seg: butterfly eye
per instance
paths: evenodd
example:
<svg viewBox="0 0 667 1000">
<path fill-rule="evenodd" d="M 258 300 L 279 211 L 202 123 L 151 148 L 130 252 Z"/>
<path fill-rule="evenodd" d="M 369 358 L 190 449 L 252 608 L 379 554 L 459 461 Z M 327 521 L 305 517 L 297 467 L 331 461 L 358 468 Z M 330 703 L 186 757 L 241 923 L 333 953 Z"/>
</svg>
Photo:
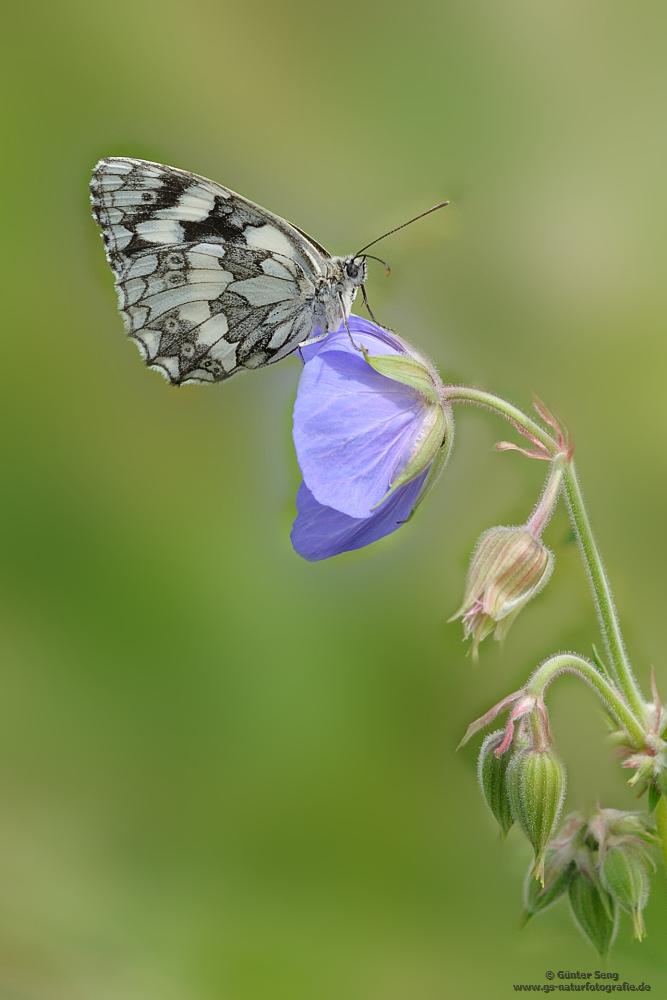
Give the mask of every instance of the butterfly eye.
<svg viewBox="0 0 667 1000">
<path fill-rule="evenodd" d="M 354 261 L 349 261 L 346 266 L 346 272 L 349 277 L 354 279 L 358 277 L 359 273 L 359 268 Z"/>
</svg>

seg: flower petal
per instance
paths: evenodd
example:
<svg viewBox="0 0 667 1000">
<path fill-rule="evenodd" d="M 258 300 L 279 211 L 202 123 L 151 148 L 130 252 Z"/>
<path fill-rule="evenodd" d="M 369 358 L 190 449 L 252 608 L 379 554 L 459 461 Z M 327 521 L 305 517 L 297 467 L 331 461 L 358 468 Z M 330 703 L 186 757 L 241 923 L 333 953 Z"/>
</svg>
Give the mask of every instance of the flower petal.
<svg viewBox="0 0 667 1000">
<path fill-rule="evenodd" d="M 342 323 L 338 329 L 319 340 L 315 340 L 309 345 L 307 341 L 300 351 L 306 364 L 316 355 L 329 350 L 342 350 L 361 355 L 362 346 L 370 355 L 396 354 L 410 356 L 417 353 L 398 336 L 360 317 L 352 315 L 348 318 L 347 327 Z M 351 343 L 348 327 L 356 347 Z"/>
<path fill-rule="evenodd" d="M 355 348 L 344 328 L 327 337 L 323 345 L 307 360 L 302 373 L 294 410 L 294 439 L 298 460 L 306 483 L 315 500 L 353 518 L 367 518 L 384 497 L 410 457 L 412 444 L 421 430 L 430 405 L 416 389 L 390 379 L 375 370 Z M 350 317 L 350 332 L 372 354 L 403 353 L 400 340 L 357 317 Z M 305 351 L 314 351 L 317 344 Z"/>
<path fill-rule="evenodd" d="M 322 560 L 344 552 L 361 548 L 393 532 L 408 520 L 417 501 L 420 489 L 428 472 L 428 468 L 415 479 L 401 487 L 368 517 L 355 518 L 319 503 L 305 484 L 301 483 L 297 496 L 297 506 L 298 514 L 293 526 L 291 538 L 295 551 L 305 559 L 312 562 Z"/>
</svg>

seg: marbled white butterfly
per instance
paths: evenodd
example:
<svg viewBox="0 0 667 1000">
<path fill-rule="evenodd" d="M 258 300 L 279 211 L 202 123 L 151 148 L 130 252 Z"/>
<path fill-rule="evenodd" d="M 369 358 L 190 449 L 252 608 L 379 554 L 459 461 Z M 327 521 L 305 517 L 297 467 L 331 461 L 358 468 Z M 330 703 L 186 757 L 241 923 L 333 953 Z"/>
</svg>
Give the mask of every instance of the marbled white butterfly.
<svg viewBox="0 0 667 1000">
<path fill-rule="evenodd" d="M 102 229 L 107 257 L 115 277 L 120 309 L 129 337 L 136 343 L 148 367 L 159 371 L 172 385 L 219 382 L 241 370 L 261 367 L 278 361 L 297 349 L 300 343 L 336 330 L 348 317 L 357 292 L 367 277 L 366 255 L 333 256 L 297 227 L 224 187 L 199 175 L 158 163 L 122 157 L 103 158 L 93 169 L 91 196 L 94 217 Z"/>
</svg>

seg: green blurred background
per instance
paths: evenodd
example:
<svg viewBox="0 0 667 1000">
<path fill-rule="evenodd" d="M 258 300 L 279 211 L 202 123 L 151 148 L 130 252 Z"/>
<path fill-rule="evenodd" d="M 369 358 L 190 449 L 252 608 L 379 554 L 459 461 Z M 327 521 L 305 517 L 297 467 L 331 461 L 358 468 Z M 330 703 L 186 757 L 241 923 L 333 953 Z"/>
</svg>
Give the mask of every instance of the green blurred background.
<svg viewBox="0 0 667 1000">
<path fill-rule="evenodd" d="M 460 601 L 468 554 L 482 529 L 526 518 L 545 474 L 544 465 L 490 449 L 509 430 L 491 415 L 458 410 L 455 454 L 442 481 L 409 526 L 367 551 L 311 566 L 294 555 L 288 540 L 298 474 L 290 439 L 290 412 L 300 369 L 295 359 L 217 387 L 175 390 L 146 368 L 124 334 L 86 189 L 95 160 L 113 153 L 159 160 L 210 176 L 293 221 L 334 252 L 348 252 L 444 197 L 453 205 L 381 245 L 394 273 L 373 272 L 368 288 L 376 315 L 434 356 L 445 378 L 489 387 L 529 407 L 533 390 L 562 416 L 576 439 L 582 481 L 642 683 L 654 662 L 664 691 L 665 444 L 667 439 L 665 312 L 667 9 L 646 0 L 467 0 L 341 3 L 123 0 L 6 5 L 1 33 L 4 98 L 3 204 L 2 583 L 0 749 L 0 996 L 5 1000 L 425 1000 L 508 997 L 515 982 L 544 982 L 544 970 L 605 968 L 573 928 L 564 903 L 518 934 L 521 885 L 530 850 L 515 830 L 502 846 L 475 786 L 476 745 L 453 754 L 467 723 L 517 686 L 547 653 L 599 642 L 586 580 L 562 509 L 547 531 L 558 561 L 552 584 L 516 623 L 503 650 L 488 641 L 478 666 L 466 659 L 459 626 L 444 624 Z M 573 679 L 562 679 L 550 696 L 554 729 L 569 771 L 568 807 L 634 807 L 624 776 L 612 758 L 594 697 Z M 639 946 L 625 917 L 609 968 L 664 995 L 667 894 L 659 871 L 646 915 L 649 937 Z"/>
</svg>

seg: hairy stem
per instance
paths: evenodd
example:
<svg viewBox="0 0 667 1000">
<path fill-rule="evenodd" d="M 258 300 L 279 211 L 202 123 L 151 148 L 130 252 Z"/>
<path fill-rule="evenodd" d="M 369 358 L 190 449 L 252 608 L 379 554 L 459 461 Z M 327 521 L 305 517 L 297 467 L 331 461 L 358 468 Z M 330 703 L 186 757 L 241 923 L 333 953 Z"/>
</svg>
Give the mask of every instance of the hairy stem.
<svg viewBox="0 0 667 1000">
<path fill-rule="evenodd" d="M 661 848 L 664 864 L 667 869 L 667 801 L 662 794 L 655 810 L 656 816 L 657 831 L 661 841 Z"/>
<path fill-rule="evenodd" d="M 539 697 L 543 697 L 548 687 L 556 678 L 564 673 L 571 673 L 580 677 L 592 688 L 601 699 L 607 709 L 626 732 L 633 747 L 639 749 L 645 745 L 645 730 L 642 724 L 643 714 L 636 715 L 628 706 L 613 684 L 606 680 L 592 663 L 574 654 L 562 653 L 549 658 L 534 671 L 525 688 L 526 693 Z"/>
<path fill-rule="evenodd" d="M 615 679 L 636 716 L 643 720 L 645 716 L 644 701 L 633 673 L 625 648 L 611 590 L 604 566 L 595 541 L 584 503 L 574 464 L 572 461 L 565 472 L 564 488 L 571 519 L 577 536 L 584 561 L 588 571 L 590 583 L 599 617 L 601 629 Z"/>
<path fill-rule="evenodd" d="M 560 449 L 558 443 L 534 421 L 518 408 L 501 397 L 492 393 L 466 386 L 445 385 L 443 389 L 443 399 L 450 403 L 462 402 L 478 405 L 500 414 L 511 422 L 519 429 L 527 432 L 544 446 L 552 457 L 556 456 Z"/>
<path fill-rule="evenodd" d="M 613 677 L 637 719 L 645 720 L 644 700 L 633 673 L 625 648 L 609 582 L 596 544 L 585 507 L 574 464 L 571 460 L 564 469 L 563 484 L 570 516 L 587 570 L 605 644 L 609 656 Z M 518 408 L 495 394 L 469 387 L 448 385 L 443 388 L 443 397 L 448 403 L 465 402 L 481 406 L 499 414 L 536 441 L 554 458 L 562 454 L 562 445 Z"/>
<path fill-rule="evenodd" d="M 534 538 L 539 538 L 550 518 L 559 496 L 562 485 L 566 461 L 566 457 L 562 455 L 553 460 L 550 464 L 550 473 L 540 498 L 526 525 L 528 530 Z"/>
</svg>

